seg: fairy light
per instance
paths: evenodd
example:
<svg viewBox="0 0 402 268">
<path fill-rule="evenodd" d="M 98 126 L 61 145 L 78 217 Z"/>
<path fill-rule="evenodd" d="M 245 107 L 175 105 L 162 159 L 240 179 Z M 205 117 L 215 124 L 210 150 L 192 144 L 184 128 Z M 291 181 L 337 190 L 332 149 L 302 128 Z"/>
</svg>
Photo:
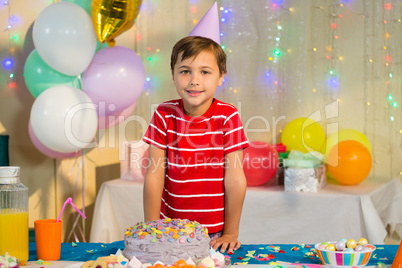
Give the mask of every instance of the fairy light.
<svg viewBox="0 0 402 268">
<path fill-rule="evenodd" d="M 7 0 L 3 1 L 2 5 L 7 7 L 8 13 L 8 17 L 6 25 L 7 25 L 5 29 L 3 30 L 8 32 L 8 55 L 3 59 L 2 60 L 2 64 L 4 69 L 8 75 L 9 78 L 8 82 L 8 86 L 9 88 L 13 88 L 17 85 L 16 84 L 14 80 L 14 74 L 15 64 L 14 55 L 13 55 L 15 50 L 13 46 L 19 39 L 17 35 L 12 33 L 14 25 L 19 21 L 17 17 L 12 14 L 11 13 L 11 1 Z"/>
<path fill-rule="evenodd" d="M 220 20 L 223 25 L 226 24 L 228 24 L 231 20 L 232 13 L 230 8 L 229 8 L 222 6 L 218 9 L 221 11 L 221 20 Z M 222 44 L 225 40 L 225 38 L 221 38 L 221 47 L 226 53 L 232 53 L 232 49 L 228 48 L 226 44 Z M 225 85 L 230 80 L 230 76 L 226 75 L 223 81 L 222 85 Z M 226 28 L 225 27 L 221 27 L 220 37 L 225 37 L 226 35 L 226 33 L 221 30 Z"/>
<path fill-rule="evenodd" d="M 397 21 L 393 19 L 392 7 L 393 9 L 392 4 L 388 2 L 385 2 L 383 8 L 384 8 L 382 21 L 384 26 L 383 27 L 384 32 L 383 37 L 383 51 L 384 55 L 383 57 L 387 75 L 386 74 L 385 81 L 385 86 L 388 93 L 387 98 L 390 115 L 390 120 L 393 121 L 395 120 L 395 113 L 394 109 L 398 108 L 398 103 L 393 94 L 394 91 L 397 87 L 393 81 L 393 73 L 392 71 L 394 67 L 392 63 L 392 54 L 394 50 L 392 49 L 393 41 L 395 41 L 391 39 L 390 30 L 393 29 L 393 25 L 391 25 Z"/>
</svg>

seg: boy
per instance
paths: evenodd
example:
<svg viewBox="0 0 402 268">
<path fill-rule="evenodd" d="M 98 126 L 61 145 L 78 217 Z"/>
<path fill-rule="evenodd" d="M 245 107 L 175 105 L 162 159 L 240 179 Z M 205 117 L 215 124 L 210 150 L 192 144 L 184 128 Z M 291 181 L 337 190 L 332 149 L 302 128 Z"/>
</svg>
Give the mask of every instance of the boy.
<svg viewBox="0 0 402 268">
<path fill-rule="evenodd" d="M 171 61 L 171 68 L 174 84 L 181 99 L 165 102 L 158 106 L 143 140 L 150 144 L 149 155 L 150 164 L 146 174 L 144 186 L 144 215 L 145 221 L 155 220 L 166 217 L 196 220 L 208 228 L 212 247 L 216 250 L 221 246 L 221 252 L 231 252 L 239 248 L 241 243 L 237 240 L 241 213 L 246 190 L 246 181 L 242 165 L 243 151 L 248 145 L 236 107 L 213 99 L 216 88 L 222 84 L 226 69 L 226 56 L 220 45 L 208 38 L 197 36 L 189 36 L 178 41 L 172 50 Z"/>
</svg>

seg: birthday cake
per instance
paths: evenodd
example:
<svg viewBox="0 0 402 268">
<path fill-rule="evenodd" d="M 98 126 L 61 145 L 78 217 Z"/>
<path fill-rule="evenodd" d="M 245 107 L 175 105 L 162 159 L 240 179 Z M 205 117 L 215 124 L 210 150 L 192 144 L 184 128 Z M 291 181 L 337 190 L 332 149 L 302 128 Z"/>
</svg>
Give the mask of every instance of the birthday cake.
<svg viewBox="0 0 402 268">
<path fill-rule="evenodd" d="M 124 234 L 124 240 L 125 248 L 123 252 L 124 257 L 130 260 L 134 257 L 143 263 L 154 263 L 158 261 L 167 264 L 172 264 L 179 260 L 186 260 L 190 258 L 195 264 L 210 256 L 210 240 L 207 229 L 197 222 L 184 219 L 172 219 L 168 218 L 154 221 L 136 223 L 133 227 L 128 228 Z"/>
</svg>

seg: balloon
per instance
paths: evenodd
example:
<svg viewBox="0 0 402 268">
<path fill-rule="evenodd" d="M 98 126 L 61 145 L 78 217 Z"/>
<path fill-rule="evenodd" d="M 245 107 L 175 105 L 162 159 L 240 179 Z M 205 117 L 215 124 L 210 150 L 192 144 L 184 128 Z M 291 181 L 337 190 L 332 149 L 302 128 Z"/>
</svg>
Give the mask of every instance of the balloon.
<svg viewBox="0 0 402 268">
<path fill-rule="evenodd" d="M 98 40 L 97 42 L 97 46 L 96 44 L 97 51 L 103 49 L 107 47 L 109 47 L 107 43 L 100 43 Z"/>
<path fill-rule="evenodd" d="M 80 82 L 77 76 L 68 76 L 58 72 L 45 63 L 40 57 L 36 50 L 33 50 L 29 55 L 25 63 L 24 70 L 24 79 L 28 89 L 32 95 L 36 98 L 41 93 L 47 89 L 54 86 L 61 85 L 72 86 L 70 87 L 80 88 Z"/>
<path fill-rule="evenodd" d="M 54 151 L 64 153 L 72 153 L 89 146 L 97 131 L 98 121 L 96 107 L 87 95 L 78 89 L 66 86 L 57 86 L 48 89 L 38 96 L 33 103 L 31 110 L 31 125 L 35 135 L 42 144 Z"/>
<path fill-rule="evenodd" d="M 98 129 L 103 129 L 112 127 L 118 125 L 122 122 L 128 117 L 132 114 L 136 106 L 136 103 L 135 103 L 125 109 L 110 116 L 98 116 Z"/>
<path fill-rule="evenodd" d="M 342 141 L 335 145 L 331 150 L 329 154 L 329 159 L 328 170 L 336 180 L 342 184 L 347 185 L 354 185 L 358 184 L 362 181 L 369 175 L 372 165 L 372 159 L 369 150 L 360 143 L 356 141 L 348 140 L 346 141 Z"/>
<path fill-rule="evenodd" d="M 30 121 L 28 125 L 29 135 L 31 140 L 35 147 L 43 154 L 52 158 L 63 159 L 75 157 L 77 157 L 80 155 L 81 151 L 79 151 L 71 153 L 62 153 L 54 151 L 48 148 L 40 142 L 38 138 L 35 135 L 32 128 L 31 123 Z"/>
<path fill-rule="evenodd" d="M 108 0 L 92 0 L 92 16 L 93 24 L 95 28 L 98 39 L 101 43 L 108 42 L 111 47 L 115 44 L 114 39 L 116 37 L 133 26 L 136 18 L 141 8 L 142 0 L 116 0 L 112 1 Z"/>
<path fill-rule="evenodd" d="M 243 167 L 244 171 L 247 181 L 247 186 L 259 186 L 263 185 L 273 178 L 277 171 L 279 164 L 279 159 L 278 154 L 274 147 L 264 142 L 258 141 L 253 141 L 255 142 L 250 142 L 250 146 L 244 150 L 243 163 Z"/>
<path fill-rule="evenodd" d="M 96 54 L 90 68 L 84 72 L 83 79 L 83 89 L 98 107 L 102 106 L 105 107 L 105 116 L 112 115 L 127 108 L 135 102 L 142 92 L 146 77 L 145 68 L 139 56 L 132 50 L 125 47 L 116 46 L 102 49 Z"/>
<path fill-rule="evenodd" d="M 325 157 L 328 158 L 328 155 L 332 148 L 338 143 L 342 141 L 349 140 L 353 140 L 359 142 L 369 150 L 370 154 L 372 153 L 372 150 L 370 142 L 364 134 L 356 130 L 352 129 L 343 129 L 329 136 L 326 141 L 326 146 Z"/>
<path fill-rule="evenodd" d="M 81 74 L 89 65 L 95 52 L 96 46 L 96 36 L 90 16 L 80 7 L 75 4 L 67 2 L 60 2 L 50 5 L 41 12 L 35 21 L 33 29 L 33 39 L 35 47 L 40 56 L 50 67 L 63 74 L 72 76 Z"/>
<path fill-rule="evenodd" d="M 92 0 L 63 0 L 63 2 L 69 2 L 75 4 L 79 6 L 85 10 L 89 16 L 91 16 L 92 8 Z"/>
<path fill-rule="evenodd" d="M 294 120 L 287 124 L 283 132 L 281 141 L 286 146 L 289 151 L 293 150 L 297 150 L 306 153 L 312 151 L 317 151 L 323 153 L 324 149 L 325 141 L 325 132 L 319 124 L 313 120 L 308 118 L 299 118 Z"/>
</svg>

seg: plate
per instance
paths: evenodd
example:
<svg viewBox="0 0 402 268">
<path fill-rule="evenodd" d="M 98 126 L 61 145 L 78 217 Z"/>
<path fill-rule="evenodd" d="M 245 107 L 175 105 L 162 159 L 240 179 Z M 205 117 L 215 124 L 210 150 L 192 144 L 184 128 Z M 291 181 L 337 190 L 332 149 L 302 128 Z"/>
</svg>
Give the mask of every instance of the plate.
<svg viewBox="0 0 402 268">
<path fill-rule="evenodd" d="M 79 262 L 77 263 L 76 263 L 65 266 L 65 268 L 79 268 L 85 263 L 83 262 Z"/>
</svg>

